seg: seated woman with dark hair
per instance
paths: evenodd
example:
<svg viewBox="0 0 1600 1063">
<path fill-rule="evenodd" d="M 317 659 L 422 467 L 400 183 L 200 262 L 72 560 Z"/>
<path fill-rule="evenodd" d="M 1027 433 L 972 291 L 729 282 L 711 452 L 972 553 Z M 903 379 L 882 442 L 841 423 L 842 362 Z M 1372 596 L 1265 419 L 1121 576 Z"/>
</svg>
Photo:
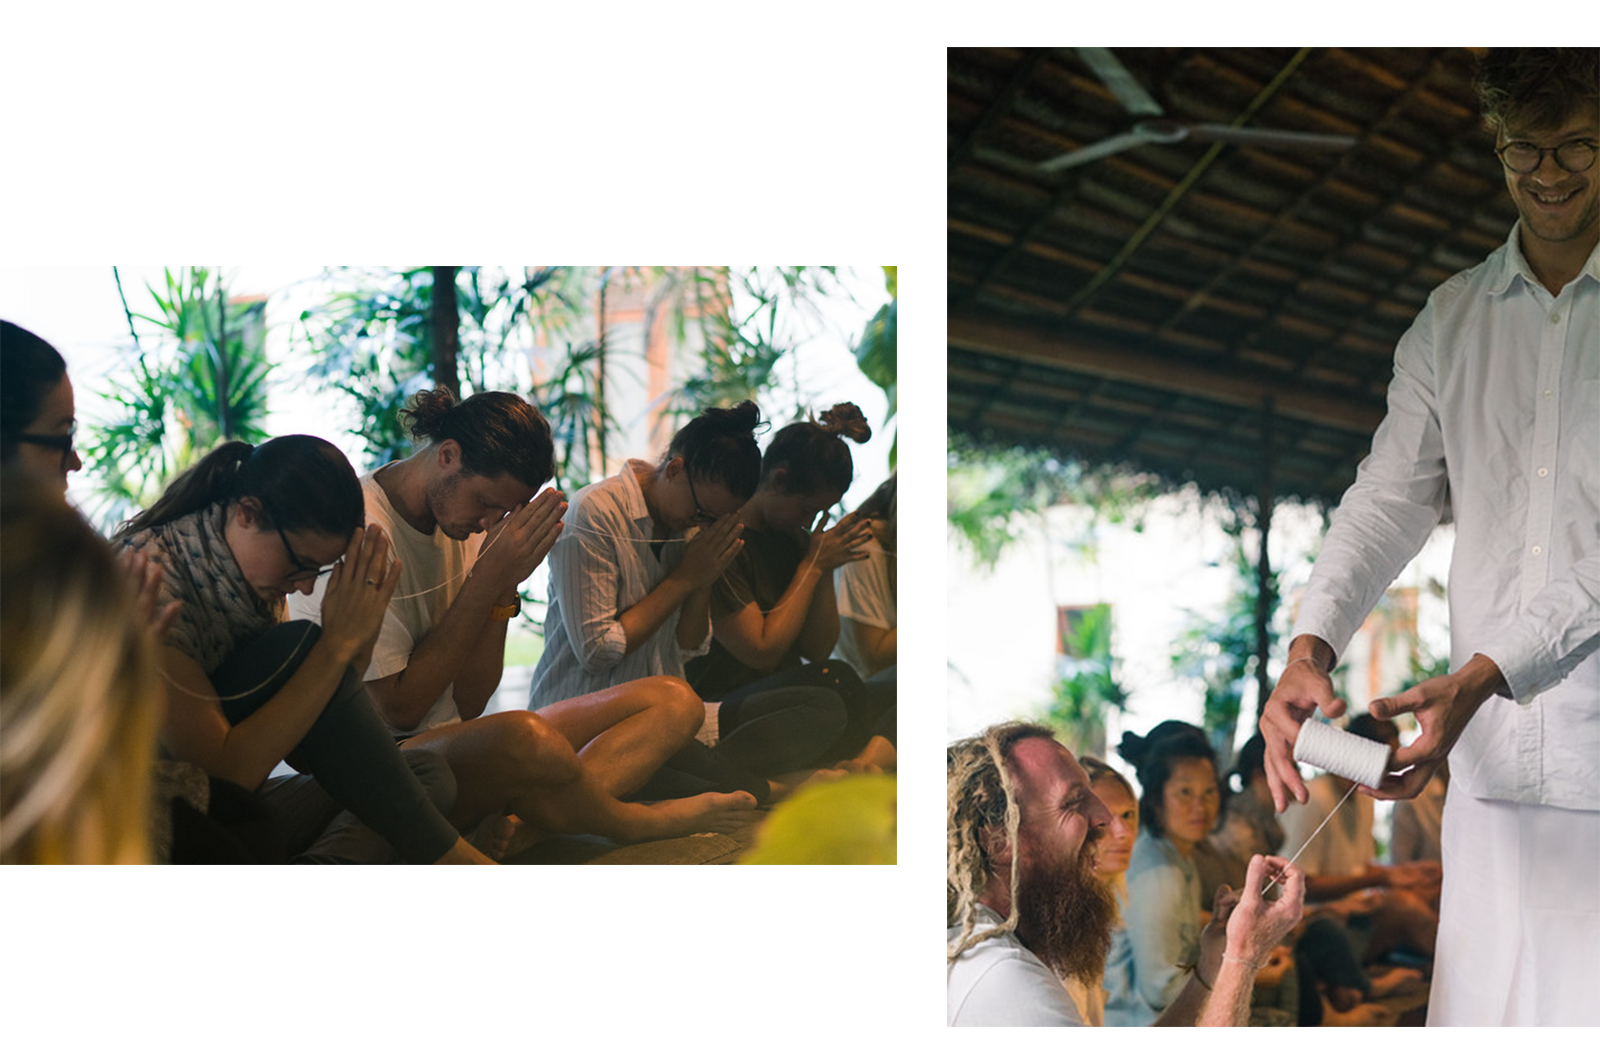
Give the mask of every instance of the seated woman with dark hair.
<svg viewBox="0 0 1600 1063">
<path fill-rule="evenodd" d="M 169 703 L 160 743 L 168 754 L 259 797 L 281 832 L 287 852 L 311 859 L 385 859 L 395 851 L 407 862 L 491 862 L 462 838 L 446 818 L 455 779 L 438 754 L 398 751 L 360 681 L 399 574 L 381 528 L 365 527 L 362 491 L 349 461 L 331 444 L 311 436 L 286 436 L 259 445 L 225 442 L 171 484 L 156 504 L 118 529 L 119 548 L 148 551 L 163 567 L 162 599 L 182 602 L 181 612 L 165 635 L 160 657 Z M 322 854 L 310 851 L 330 821 L 346 808 L 374 833 L 362 848 Z M 330 573 L 321 626 L 304 621 L 285 623 L 287 593 L 308 591 L 323 572 Z M 269 779 L 276 765 L 286 759 L 305 774 Z"/>
<path fill-rule="evenodd" d="M 1139 806 L 1140 829 L 1126 873 L 1128 896 L 1124 915 L 1129 946 L 1106 969 L 1106 1023 L 1115 1026 L 1147 1026 L 1177 997 L 1198 959 L 1203 920 L 1200 875 L 1193 859 L 1195 848 L 1207 838 L 1217 818 L 1221 797 L 1214 750 L 1198 727 L 1168 720 L 1143 737 L 1125 732 L 1117 753 L 1135 768 L 1141 791 Z"/>
<path fill-rule="evenodd" d="M 685 680 L 685 666 L 710 648 L 712 586 L 742 548 L 740 508 L 757 488 L 761 459 L 754 435 L 761 412 L 748 400 L 732 407 L 707 409 L 679 430 L 658 462 L 632 460 L 616 475 L 578 490 L 570 501 L 563 530 L 550 551 L 550 602 L 545 619 L 545 647 L 531 684 L 529 708 L 548 719 L 581 746 L 585 727 L 597 734 L 610 724 L 605 714 L 592 711 L 596 695 L 624 683 L 652 677 L 682 693 L 672 700 L 677 751 L 652 770 L 641 763 L 632 787 L 618 792 L 631 800 L 664 800 L 715 791 L 740 795 L 749 808 L 781 795 L 794 781 L 788 776 L 832 739 L 821 727 L 842 728 L 843 707 L 831 691 L 816 688 L 752 697 L 742 718 L 707 718 L 704 702 Z M 773 733 L 802 736 L 806 743 L 774 757 Z"/>
<path fill-rule="evenodd" d="M 708 701 L 720 701 L 723 726 L 738 718 L 750 698 L 777 690 L 813 688 L 837 693 L 846 710 L 843 730 L 809 765 L 854 770 L 892 770 L 895 766 L 895 685 L 867 685 L 846 662 L 831 657 L 841 629 L 832 572 L 864 558 L 871 528 L 856 517 L 847 517 L 828 530 L 821 530 L 823 515 L 840 501 L 853 476 L 853 461 L 841 435 L 863 443 L 871 433 L 856 405 L 841 402 L 816 420 L 789 425 L 775 435 L 762 458 L 760 486 L 738 512 L 745 529 L 745 545 L 713 589 L 711 615 L 715 641 L 708 654 L 690 665 L 686 674 L 698 693 Z"/>
</svg>

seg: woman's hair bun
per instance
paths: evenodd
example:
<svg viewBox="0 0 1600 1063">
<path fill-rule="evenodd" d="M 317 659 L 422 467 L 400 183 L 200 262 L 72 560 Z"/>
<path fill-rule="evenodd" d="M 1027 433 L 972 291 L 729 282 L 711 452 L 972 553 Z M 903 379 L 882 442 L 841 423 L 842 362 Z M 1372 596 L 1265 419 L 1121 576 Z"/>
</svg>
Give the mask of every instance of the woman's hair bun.
<svg viewBox="0 0 1600 1063">
<path fill-rule="evenodd" d="M 817 421 L 824 429 L 836 435 L 841 435 L 859 444 L 865 443 L 870 440 L 872 433 L 870 425 L 857 405 L 851 402 L 842 402 L 823 412 L 818 416 Z"/>
<path fill-rule="evenodd" d="M 759 408 L 756 403 L 750 400 L 744 400 L 728 408 L 711 407 L 704 410 L 702 414 L 703 421 L 720 433 L 733 434 L 753 433 L 760 423 L 761 416 Z"/>
<path fill-rule="evenodd" d="M 1148 748 L 1148 743 L 1144 737 L 1130 731 L 1125 731 L 1117 748 L 1118 755 L 1126 762 L 1137 769 L 1140 765 Z"/>
</svg>

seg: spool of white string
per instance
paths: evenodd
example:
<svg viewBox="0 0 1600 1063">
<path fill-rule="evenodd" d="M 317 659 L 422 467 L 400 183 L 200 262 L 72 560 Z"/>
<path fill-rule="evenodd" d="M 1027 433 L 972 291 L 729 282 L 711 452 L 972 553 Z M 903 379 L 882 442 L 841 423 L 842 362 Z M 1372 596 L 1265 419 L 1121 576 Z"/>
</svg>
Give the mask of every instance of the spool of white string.
<svg viewBox="0 0 1600 1063">
<path fill-rule="evenodd" d="M 1301 726 L 1294 750 L 1295 761 L 1322 769 L 1340 777 L 1374 788 L 1380 786 L 1387 770 L 1391 752 L 1387 744 L 1352 734 L 1316 720 L 1308 720 Z"/>
</svg>

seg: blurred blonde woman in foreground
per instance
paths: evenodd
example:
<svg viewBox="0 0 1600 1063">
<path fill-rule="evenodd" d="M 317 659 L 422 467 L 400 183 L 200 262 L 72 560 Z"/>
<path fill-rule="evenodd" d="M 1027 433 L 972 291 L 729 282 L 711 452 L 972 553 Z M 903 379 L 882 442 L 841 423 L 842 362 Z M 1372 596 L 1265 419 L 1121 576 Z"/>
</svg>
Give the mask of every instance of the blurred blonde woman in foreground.
<svg viewBox="0 0 1600 1063">
<path fill-rule="evenodd" d="M 148 821 L 153 750 L 164 704 L 148 632 L 141 623 L 126 569 L 62 497 L 59 487 L 12 468 L 5 475 L 0 502 L 0 751 L 0 863 L 137 863 L 149 861 Z"/>
</svg>

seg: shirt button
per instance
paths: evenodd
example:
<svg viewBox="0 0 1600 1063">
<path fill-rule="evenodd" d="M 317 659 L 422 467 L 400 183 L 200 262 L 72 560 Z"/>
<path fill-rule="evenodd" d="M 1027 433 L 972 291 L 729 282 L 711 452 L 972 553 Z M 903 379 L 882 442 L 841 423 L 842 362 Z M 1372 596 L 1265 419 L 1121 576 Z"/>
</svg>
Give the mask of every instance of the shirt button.
<svg viewBox="0 0 1600 1063">
<path fill-rule="evenodd" d="M 1552 314 L 1550 319 L 1552 324 L 1558 324 L 1560 321 L 1560 316 L 1559 312 Z"/>
<path fill-rule="evenodd" d="M 1537 545 L 1533 547 L 1531 551 L 1534 556 L 1542 556 L 1542 547 Z"/>
<path fill-rule="evenodd" d="M 1548 477 L 1548 468 L 1539 468 L 1537 471 L 1537 475 L 1540 477 Z"/>
<path fill-rule="evenodd" d="M 1544 398 L 1548 399 L 1552 397 L 1552 391 L 1549 389 L 1545 389 L 1542 394 Z"/>
</svg>

